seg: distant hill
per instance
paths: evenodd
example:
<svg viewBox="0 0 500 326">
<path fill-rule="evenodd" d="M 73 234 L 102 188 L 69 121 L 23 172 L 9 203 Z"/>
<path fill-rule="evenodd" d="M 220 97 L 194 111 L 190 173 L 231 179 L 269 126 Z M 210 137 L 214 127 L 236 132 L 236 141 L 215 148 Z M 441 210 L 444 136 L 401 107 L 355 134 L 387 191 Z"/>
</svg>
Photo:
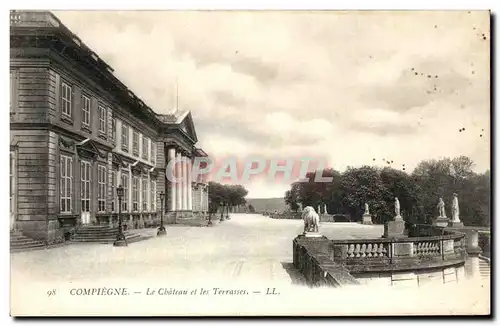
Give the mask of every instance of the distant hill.
<svg viewBox="0 0 500 326">
<path fill-rule="evenodd" d="M 284 198 L 247 198 L 246 201 L 247 201 L 247 205 L 252 205 L 255 209 L 256 212 L 270 211 L 274 212 L 276 210 L 280 212 L 287 210 L 288 210 L 288 206 L 285 203 Z"/>
</svg>

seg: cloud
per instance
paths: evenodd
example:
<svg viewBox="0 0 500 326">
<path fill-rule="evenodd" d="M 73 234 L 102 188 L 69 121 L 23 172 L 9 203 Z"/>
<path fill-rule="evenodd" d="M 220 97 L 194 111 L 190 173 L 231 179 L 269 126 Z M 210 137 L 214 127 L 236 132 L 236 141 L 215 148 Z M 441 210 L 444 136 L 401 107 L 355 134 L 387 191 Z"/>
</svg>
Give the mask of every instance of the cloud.
<svg viewBox="0 0 500 326">
<path fill-rule="evenodd" d="M 89 46 L 115 69 L 115 74 L 147 104 L 158 113 L 168 112 L 175 106 L 192 111 L 200 146 L 212 155 L 236 154 L 241 155 L 261 154 L 268 158 L 295 155 L 317 155 L 326 157 L 330 165 L 341 170 L 349 165 L 381 164 L 383 158 L 390 158 L 399 164 L 405 163 L 408 171 L 421 160 L 443 156 L 470 155 L 479 171 L 489 168 L 490 155 L 489 146 L 490 102 L 489 11 L 333 12 L 300 12 L 132 11 L 124 12 L 102 11 L 59 11 L 55 14 Z M 247 186 L 252 189 L 251 198 L 272 189 L 263 184 Z M 457 133 L 460 127 L 466 127 L 467 133 Z"/>
</svg>

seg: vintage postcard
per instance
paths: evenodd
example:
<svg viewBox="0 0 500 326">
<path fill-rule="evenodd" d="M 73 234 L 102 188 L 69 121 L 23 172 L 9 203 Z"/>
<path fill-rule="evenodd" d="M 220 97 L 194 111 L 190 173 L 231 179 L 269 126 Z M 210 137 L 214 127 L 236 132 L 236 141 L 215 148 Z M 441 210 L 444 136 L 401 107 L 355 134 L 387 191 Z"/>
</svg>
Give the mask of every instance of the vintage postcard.
<svg viewBox="0 0 500 326">
<path fill-rule="evenodd" d="M 11 316 L 327 316 L 490 315 L 491 203 L 490 11 L 49 11 L 11 10 L 10 15 L 10 309 Z"/>
</svg>

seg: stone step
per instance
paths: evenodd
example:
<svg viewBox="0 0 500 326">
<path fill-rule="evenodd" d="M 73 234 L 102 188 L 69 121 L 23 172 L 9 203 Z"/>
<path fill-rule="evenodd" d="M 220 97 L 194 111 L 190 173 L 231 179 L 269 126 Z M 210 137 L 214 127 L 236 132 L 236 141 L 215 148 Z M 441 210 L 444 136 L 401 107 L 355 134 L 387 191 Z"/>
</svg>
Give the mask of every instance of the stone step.
<svg viewBox="0 0 500 326">
<path fill-rule="evenodd" d="M 111 239 L 99 239 L 91 241 L 83 241 L 73 240 L 70 242 L 74 243 L 78 243 L 80 244 L 89 243 L 108 244 L 112 244 L 117 239 L 115 238 Z M 126 237 L 127 244 L 128 243 L 132 243 L 152 238 L 153 236 L 134 235 L 133 237 Z"/>
</svg>

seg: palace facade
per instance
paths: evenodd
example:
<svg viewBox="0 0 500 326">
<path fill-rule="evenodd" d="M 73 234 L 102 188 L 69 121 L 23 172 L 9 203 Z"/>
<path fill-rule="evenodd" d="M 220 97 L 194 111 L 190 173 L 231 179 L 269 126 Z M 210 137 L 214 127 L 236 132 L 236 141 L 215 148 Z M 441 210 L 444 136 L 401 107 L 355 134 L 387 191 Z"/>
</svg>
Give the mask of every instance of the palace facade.
<svg viewBox="0 0 500 326">
<path fill-rule="evenodd" d="M 30 237 L 52 243 L 60 240 L 73 229 L 83 224 L 105 224 L 116 225 L 118 217 L 117 185 L 123 185 L 125 192 L 121 209 L 123 219 L 128 228 L 144 227 L 160 218 L 161 203 L 159 193 L 165 193 L 164 216 L 166 223 L 176 223 L 180 219 L 197 215 L 204 216 L 208 209 L 208 185 L 202 176 L 192 181 L 190 163 L 175 166 L 176 175 L 183 177 L 183 183 L 172 183 L 167 180 L 165 170 L 169 160 L 186 156 L 188 163 L 196 156 L 208 156 L 203 150 L 196 147 L 197 138 L 191 112 L 176 112 L 169 114 L 157 114 L 114 76 L 113 69 L 49 12 L 33 11 L 11 11 L 10 18 L 10 198 L 11 227 Z"/>
</svg>

